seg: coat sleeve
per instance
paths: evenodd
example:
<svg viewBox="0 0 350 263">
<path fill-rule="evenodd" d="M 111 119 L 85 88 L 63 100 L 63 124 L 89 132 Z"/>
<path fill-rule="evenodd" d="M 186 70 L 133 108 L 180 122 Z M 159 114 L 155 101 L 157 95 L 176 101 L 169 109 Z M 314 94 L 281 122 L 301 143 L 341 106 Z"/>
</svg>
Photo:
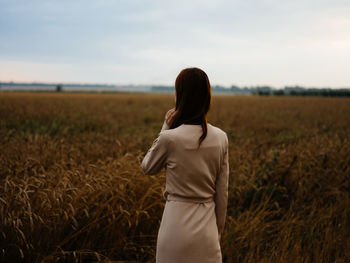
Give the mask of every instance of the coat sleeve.
<svg viewBox="0 0 350 263">
<path fill-rule="evenodd" d="M 216 180 L 216 184 L 215 203 L 216 204 L 215 209 L 217 224 L 219 236 L 221 236 L 222 233 L 224 229 L 227 209 L 228 195 L 229 168 L 228 148 L 228 144 L 227 135 L 226 138 L 226 144 L 222 163 Z"/>
<path fill-rule="evenodd" d="M 166 135 L 163 131 L 167 129 L 166 123 L 164 123 L 162 129 L 158 136 L 154 141 L 151 147 L 146 154 L 142 162 L 141 166 L 142 170 L 145 174 L 149 174 L 152 175 L 158 173 L 166 164 L 167 155 L 168 151 L 168 139 Z"/>
</svg>

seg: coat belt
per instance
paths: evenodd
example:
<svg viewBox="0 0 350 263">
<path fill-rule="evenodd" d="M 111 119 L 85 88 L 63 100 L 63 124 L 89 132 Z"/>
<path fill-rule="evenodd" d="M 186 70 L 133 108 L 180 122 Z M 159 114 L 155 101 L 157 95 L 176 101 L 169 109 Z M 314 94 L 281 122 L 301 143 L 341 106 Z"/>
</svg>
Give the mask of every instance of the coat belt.
<svg viewBox="0 0 350 263">
<path fill-rule="evenodd" d="M 214 201 L 214 199 L 213 197 L 205 198 L 201 198 L 187 197 L 179 196 L 171 194 L 168 194 L 167 197 L 167 201 L 178 201 L 182 202 L 199 203 L 206 203 Z"/>
</svg>

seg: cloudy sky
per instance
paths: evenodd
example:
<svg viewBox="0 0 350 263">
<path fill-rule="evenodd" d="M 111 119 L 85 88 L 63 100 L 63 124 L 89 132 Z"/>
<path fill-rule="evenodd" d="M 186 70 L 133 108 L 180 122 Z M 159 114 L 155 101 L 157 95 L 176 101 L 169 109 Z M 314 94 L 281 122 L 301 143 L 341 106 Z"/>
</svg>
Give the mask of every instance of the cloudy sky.
<svg viewBox="0 0 350 263">
<path fill-rule="evenodd" d="M 287 85 L 350 87 L 350 0 L 179 0 L 175 1 L 157 0 L 0 0 L 0 81 L 25 81 L 126 84 L 173 84 L 177 74 L 182 68 L 196 66 L 206 71 L 212 84 L 229 86 L 233 84 L 240 85 L 271 85 L 278 88 Z"/>
</svg>

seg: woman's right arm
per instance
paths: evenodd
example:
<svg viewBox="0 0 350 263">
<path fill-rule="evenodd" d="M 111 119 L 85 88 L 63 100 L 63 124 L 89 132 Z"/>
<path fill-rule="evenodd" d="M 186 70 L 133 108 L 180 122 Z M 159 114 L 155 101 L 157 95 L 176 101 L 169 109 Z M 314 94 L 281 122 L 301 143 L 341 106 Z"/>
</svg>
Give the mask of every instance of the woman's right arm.
<svg viewBox="0 0 350 263">
<path fill-rule="evenodd" d="M 226 135 L 226 143 L 223 161 L 221 165 L 220 171 L 217 177 L 216 182 L 216 188 L 215 201 L 216 205 L 215 210 L 217 222 L 218 232 L 220 237 L 224 229 L 227 209 L 228 195 L 228 191 L 229 169 L 228 146 L 228 140 Z"/>
</svg>

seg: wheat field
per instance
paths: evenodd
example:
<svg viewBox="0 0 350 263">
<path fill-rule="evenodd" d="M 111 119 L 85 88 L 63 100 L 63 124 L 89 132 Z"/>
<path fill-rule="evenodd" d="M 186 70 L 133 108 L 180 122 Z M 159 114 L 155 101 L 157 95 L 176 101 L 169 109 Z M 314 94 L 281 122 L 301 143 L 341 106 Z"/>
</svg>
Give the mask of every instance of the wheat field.
<svg viewBox="0 0 350 263">
<path fill-rule="evenodd" d="M 143 157 L 160 130 L 166 111 L 173 106 L 174 96 L 161 94 L 0 93 L 0 256 L 1 262 L 154 262 L 157 233 L 164 206 L 163 192 L 165 181 L 164 171 L 154 176 L 143 175 L 140 166 Z M 229 137 L 230 180 L 227 220 L 221 243 L 224 262 L 230 263 L 321 262 L 350 262 L 350 98 L 223 96 L 214 96 L 208 121 L 224 130 Z"/>
</svg>

